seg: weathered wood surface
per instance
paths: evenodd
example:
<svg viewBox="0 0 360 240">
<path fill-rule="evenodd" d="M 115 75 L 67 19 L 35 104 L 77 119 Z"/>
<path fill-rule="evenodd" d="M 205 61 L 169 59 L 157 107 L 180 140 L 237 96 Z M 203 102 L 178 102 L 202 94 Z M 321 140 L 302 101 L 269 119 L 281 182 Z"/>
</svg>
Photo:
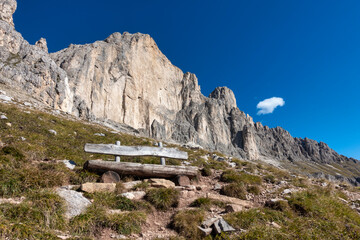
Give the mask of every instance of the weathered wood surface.
<svg viewBox="0 0 360 240">
<path fill-rule="evenodd" d="M 125 162 L 119 162 L 96 160 L 88 160 L 84 165 L 84 169 L 95 172 L 102 173 L 108 171 L 113 171 L 125 175 L 130 175 L 142 177 L 155 177 L 170 178 L 175 177 L 179 175 L 185 175 L 191 178 L 197 176 L 198 172 L 198 168 L 191 166 L 173 166 L 167 165 L 145 164 Z"/>
<path fill-rule="evenodd" d="M 178 159 L 188 159 L 188 153 L 172 148 L 151 147 L 145 146 L 119 146 L 112 144 L 90 144 L 86 143 L 84 148 L 85 152 L 120 156 L 151 156 L 171 158 Z"/>
</svg>

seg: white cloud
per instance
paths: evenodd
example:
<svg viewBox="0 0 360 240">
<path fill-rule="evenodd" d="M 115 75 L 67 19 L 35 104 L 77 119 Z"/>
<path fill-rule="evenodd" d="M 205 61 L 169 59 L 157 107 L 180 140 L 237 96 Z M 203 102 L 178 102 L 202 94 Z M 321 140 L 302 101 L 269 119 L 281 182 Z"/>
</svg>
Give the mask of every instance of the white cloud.
<svg viewBox="0 0 360 240">
<path fill-rule="evenodd" d="M 266 114 L 272 113 L 276 107 L 280 106 L 284 106 L 285 105 L 285 101 L 281 98 L 277 97 L 272 97 L 259 102 L 257 105 L 257 109 L 259 109 L 259 112 L 258 110 L 257 115 Z"/>
</svg>

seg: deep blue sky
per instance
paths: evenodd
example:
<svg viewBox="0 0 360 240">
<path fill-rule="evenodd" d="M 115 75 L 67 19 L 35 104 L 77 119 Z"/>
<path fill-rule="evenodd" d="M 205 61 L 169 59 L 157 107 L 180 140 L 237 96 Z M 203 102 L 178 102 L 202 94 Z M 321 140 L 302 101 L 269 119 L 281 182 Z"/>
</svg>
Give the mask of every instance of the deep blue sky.
<svg viewBox="0 0 360 240">
<path fill-rule="evenodd" d="M 360 82 L 360 0 L 337 1 L 333 0 L 270 1 L 266 0 L 202 1 L 190 0 L 174 1 L 152 0 L 131 1 L 113 0 L 64 0 L 60 1 L 38 0 L 18 0 L 18 9 L 14 17 L 16 29 L 32 44 L 41 37 L 46 37 L 51 53 L 66 47 L 71 43 L 78 44 L 88 43 L 104 39 L 113 32 L 148 33 L 153 37 L 164 54 L 177 66 L 183 70 L 195 73 L 199 79 L 203 94 L 208 95 L 216 86 L 227 86 L 234 91 L 239 108 L 252 116 L 255 120 L 271 127 L 280 126 L 286 129 L 295 137 L 307 137 L 328 143 L 330 147 L 342 154 L 360 159 L 360 102 L 359 98 Z M 257 116 L 256 104 L 260 101 L 274 96 L 283 98 L 286 103 L 271 114 Z"/>
</svg>

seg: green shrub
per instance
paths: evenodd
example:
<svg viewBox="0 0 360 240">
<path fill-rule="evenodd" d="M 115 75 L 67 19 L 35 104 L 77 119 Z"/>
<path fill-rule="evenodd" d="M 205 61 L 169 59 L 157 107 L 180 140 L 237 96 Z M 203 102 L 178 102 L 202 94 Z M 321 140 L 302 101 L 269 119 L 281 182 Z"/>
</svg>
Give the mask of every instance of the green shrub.
<svg viewBox="0 0 360 240">
<path fill-rule="evenodd" d="M 279 200 L 277 201 L 268 201 L 265 203 L 265 207 L 272 209 L 272 210 L 283 211 L 289 210 L 289 205 L 287 201 L 283 200 Z"/>
<path fill-rule="evenodd" d="M 204 219 L 205 214 L 203 210 L 197 209 L 195 210 L 186 210 L 180 211 L 176 214 L 174 215 L 173 219 L 172 224 L 174 228 L 179 234 L 183 236 L 187 239 L 200 239 L 201 237 L 201 233 L 197 226 L 199 226 Z"/>
<path fill-rule="evenodd" d="M 197 207 L 202 208 L 206 210 L 210 209 L 213 206 L 217 206 L 223 208 L 226 206 L 226 203 L 216 200 L 209 198 L 199 198 L 194 201 L 194 202 L 189 205 L 192 207 Z"/>
<path fill-rule="evenodd" d="M 155 206 L 155 208 L 162 210 L 166 210 L 170 208 L 171 207 L 175 207 L 178 205 L 179 197 L 179 193 L 176 189 L 172 188 L 152 188 L 154 189 L 149 189 L 145 197 L 151 204 Z"/>
<path fill-rule="evenodd" d="M 266 174 L 263 178 L 263 179 L 265 182 L 274 184 L 276 181 L 276 179 L 274 175 L 273 175 L 268 174 L 267 176 Z"/>
<path fill-rule="evenodd" d="M 255 195 L 259 195 L 261 192 L 261 190 L 259 186 L 255 185 L 249 185 L 248 187 L 247 185 L 247 189 L 246 187 L 248 193 L 251 193 Z"/>
<path fill-rule="evenodd" d="M 220 192 L 222 194 L 227 196 L 234 197 L 246 200 L 246 193 L 247 193 L 244 185 L 240 183 L 230 183 L 230 184 L 223 186 L 223 187 Z"/>
<path fill-rule="evenodd" d="M 210 166 L 206 165 L 205 165 L 201 171 L 202 176 L 211 176 L 212 175 L 212 171 Z"/>
</svg>

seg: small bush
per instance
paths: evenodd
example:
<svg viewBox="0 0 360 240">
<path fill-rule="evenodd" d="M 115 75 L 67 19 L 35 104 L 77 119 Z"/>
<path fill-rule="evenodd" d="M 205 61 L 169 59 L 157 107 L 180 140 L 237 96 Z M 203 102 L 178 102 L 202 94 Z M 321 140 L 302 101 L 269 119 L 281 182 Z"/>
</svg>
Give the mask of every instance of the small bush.
<svg viewBox="0 0 360 240">
<path fill-rule="evenodd" d="M 250 193 L 254 194 L 255 195 L 259 195 L 261 192 L 260 187 L 256 185 L 251 185 L 247 186 L 247 192 Z"/>
<path fill-rule="evenodd" d="M 273 210 L 280 211 L 284 211 L 289 210 L 289 205 L 287 201 L 283 200 L 280 200 L 276 201 L 268 201 L 265 203 L 265 207 L 269 208 Z"/>
<path fill-rule="evenodd" d="M 239 198 L 245 200 L 246 200 L 246 193 L 247 193 L 244 185 L 239 183 L 232 183 L 228 185 L 226 185 L 221 189 L 220 193 L 227 196 Z"/>
<path fill-rule="evenodd" d="M 150 186 L 149 182 L 142 181 L 142 182 L 135 185 L 135 186 L 131 189 L 137 191 L 141 190 L 143 191 L 147 190 Z"/>
<path fill-rule="evenodd" d="M 146 200 L 147 200 L 158 209 L 162 210 L 166 210 L 170 208 L 171 207 L 175 207 L 178 205 L 179 197 L 179 193 L 176 189 L 172 188 L 154 188 L 148 190 L 146 196 L 145 195 Z"/>
<path fill-rule="evenodd" d="M 276 181 L 276 179 L 274 175 L 267 174 L 269 175 L 264 176 L 263 179 L 265 182 L 274 184 Z"/>
<path fill-rule="evenodd" d="M 201 237 L 201 233 L 197 226 L 199 226 L 204 219 L 205 214 L 203 210 L 197 209 L 195 210 L 185 210 L 181 211 L 174 215 L 173 219 L 172 224 L 174 228 L 179 234 L 183 236 L 187 239 L 200 239 Z"/>
<path fill-rule="evenodd" d="M 205 165 L 201 171 L 202 176 L 211 176 L 212 175 L 212 171 L 210 167 L 211 166 Z"/>
<path fill-rule="evenodd" d="M 198 198 L 189 206 L 193 207 L 197 207 L 202 208 L 206 210 L 210 209 L 213 206 L 217 206 L 223 208 L 226 206 L 226 203 L 216 200 L 209 198 Z"/>
</svg>

